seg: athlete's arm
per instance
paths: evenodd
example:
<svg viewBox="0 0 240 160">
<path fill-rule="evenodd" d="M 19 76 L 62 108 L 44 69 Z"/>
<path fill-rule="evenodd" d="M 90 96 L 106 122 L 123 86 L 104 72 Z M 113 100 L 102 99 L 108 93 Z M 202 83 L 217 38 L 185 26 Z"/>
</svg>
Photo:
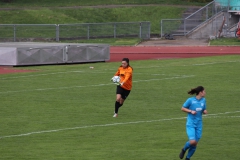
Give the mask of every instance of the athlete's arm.
<svg viewBox="0 0 240 160">
<path fill-rule="evenodd" d="M 181 109 L 182 111 L 187 113 L 196 114 L 196 111 L 188 109 L 189 108 L 182 107 Z"/>
<path fill-rule="evenodd" d="M 119 76 L 120 74 L 120 70 L 119 67 L 117 71 L 114 75 L 115 76 Z"/>
<path fill-rule="evenodd" d="M 203 114 L 207 114 L 208 113 L 207 110 L 203 110 Z"/>
</svg>

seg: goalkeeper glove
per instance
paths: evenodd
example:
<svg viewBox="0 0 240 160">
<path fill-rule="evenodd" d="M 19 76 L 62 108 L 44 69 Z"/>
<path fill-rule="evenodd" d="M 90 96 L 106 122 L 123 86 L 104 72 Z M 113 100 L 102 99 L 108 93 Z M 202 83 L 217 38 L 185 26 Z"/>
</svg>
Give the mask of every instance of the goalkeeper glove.
<svg viewBox="0 0 240 160">
<path fill-rule="evenodd" d="M 113 81 L 114 77 L 113 77 L 109 80 L 112 81 Z"/>
<path fill-rule="evenodd" d="M 119 86 L 121 86 L 125 83 L 121 82 L 123 83 L 119 83 Z"/>
</svg>

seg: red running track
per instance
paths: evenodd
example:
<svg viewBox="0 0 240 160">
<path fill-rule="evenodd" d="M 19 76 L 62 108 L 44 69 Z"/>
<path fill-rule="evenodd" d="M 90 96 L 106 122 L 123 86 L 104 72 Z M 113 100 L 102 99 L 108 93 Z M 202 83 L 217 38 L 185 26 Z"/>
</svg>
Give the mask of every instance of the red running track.
<svg viewBox="0 0 240 160">
<path fill-rule="evenodd" d="M 113 46 L 111 47 L 110 48 L 110 61 L 121 61 L 122 58 L 125 57 L 129 58 L 131 60 L 136 60 L 157 59 L 161 59 L 180 58 L 190 58 L 197 57 L 214 56 L 227 55 L 231 55 L 235 54 L 240 55 L 240 46 L 129 46 L 123 47 L 117 46 Z"/>
<path fill-rule="evenodd" d="M 7 74 L 12 73 L 27 72 L 34 72 L 34 70 L 27 70 L 19 69 L 15 69 L 12 67 L 1 67 L 0 65 L 0 74 Z"/>
<path fill-rule="evenodd" d="M 240 46 L 186 46 L 131 46 L 121 47 L 114 46 L 110 47 L 110 62 L 119 61 L 121 61 L 122 58 L 126 57 L 130 59 L 131 60 L 140 60 L 155 59 L 186 58 L 201 57 L 210 56 L 231 55 L 240 55 Z M 0 67 L 0 74 L 14 73 L 21 72 L 33 72 L 33 70 L 29 70 L 15 69 L 11 67 Z"/>
</svg>

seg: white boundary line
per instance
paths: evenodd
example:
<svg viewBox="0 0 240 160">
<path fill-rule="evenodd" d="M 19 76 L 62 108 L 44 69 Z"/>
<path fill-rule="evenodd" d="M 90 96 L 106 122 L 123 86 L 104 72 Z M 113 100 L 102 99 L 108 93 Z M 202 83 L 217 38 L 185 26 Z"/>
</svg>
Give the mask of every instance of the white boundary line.
<svg viewBox="0 0 240 160">
<path fill-rule="evenodd" d="M 178 67 L 181 66 L 179 67 L 184 66 L 182 67 L 189 66 L 196 66 L 203 65 L 201 66 L 207 65 L 222 64 L 229 63 L 233 63 L 240 62 L 240 61 L 226 61 L 224 62 L 218 62 L 204 63 L 197 64 L 183 65 L 179 65 L 165 66 L 155 66 L 147 67 L 148 68 L 155 68 L 162 67 L 160 68 L 167 67 Z M 138 68 L 139 69 L 144 68 L 142 69 L 147 68 L 145 67 L 135 67 L 133 68 Z"/>
<path fill-rule="evenodd" d="M 166 119 L 152 120 L 144 121 L 126 122 L 118 123 L 104 124 L 94 125 L 84 126 L 69 128 L 58 129 L 52 130 L 39 131 L 26 133 L 24 134 L 11 135 L 5 136 L 1 136 L 0 139 L 9 138 L 18 137 L 29 136 L 35 134 L 51 133 L 56 132 L 71 130 L 83 129 L 86 128 L 103 127 L 113 126 L 122 125 L 134 124 L 145 123 L 159 122 L 166 121 L 177 120 L 186 119 L 186 117 L 181 117 L 179 118 L 170 118 Z M 240 113 L 240 111 L 235 111 L 233 112 L 229 112 L 221 113 L 211 114 L 203 116 L 203 118 L 212 118 L 210 117 L 217 118 L 223 118 L 220 116 L 215 116 L 218 115 L 224 115 L 234 113 Z M 240 116 L 230 116 L 228 117 L 235 118 L 239 118 Z"/>
<path fill-rule="evenodd" d="M 206 118 L 240 118 L 240 116 L 212 116 L 210 117 L 203 117 Z"/>
<path fill-rule="evenodd" d="M 67 89 L 79 88 L 88 87 L 96 87 L 110 85 L 115 85 L 112 83 L 107 83 L 105 84 L 98 84 L 94 85 L 80 86 L 65 87 L 51 88 L 43 88 L 28 90 L 11 91 L 4 91 L 0 92 L 0 94 L 16 93 L 23 92 L 38 91 L 54 90 Z M 181 75 L 183 76 L 173 77 L 158 79 L 153 79 L 143 80 L 133 81 L 134 83 L 143 82 L 155 81 L 164 80 L 178 79 L 185 78 L 193 77 L 196 75 Z"/>
<path fill-rule="evenodd" d="M 44 76 L 51 75 L 60 74 L 75 73 L 73 72 L 78 73 L 78 72 L 81 73 L 87 72 L 88 71 L 77 70 L 79 71 L 74 71 L 58 72 L 53 73 L 39 74 L 35 74 L 31 75 L 21 76 L 10 77 L 0 78 L 1 80 L 19 78 L 24 78 L 33 77 Z M 240 62 L 240 61 L 228 61 L 224 62 L 220 62 L 204 63 L 198 64 L 182 65 L 176 65 L 179 66 L 191 66 L 206 65 L 211 65 L 225 63 L 231 63 Z M 153 66 L 149 67 L 134 67 L 138 69 L 145 68 L 143 69 L 149 68 L 153 68 L 166 67 L 164 66 Z M 99 72 L 96 70 L 97 71 L 89 72 L 88 73 L 106 73 L 108 72 L 104 72 L 100 71 Z M 117 68 L 115 69 L 103 69 L 106 70 L 116 70 Z M 169 67 L 177 67 L 175 66 L 166 66 Z M 86 70 L 88 69 L 87 67 Z M 36 73 L 35 71 L 34 73 Z"/>
<path fill-rule="evenodd" d="M 38 74 L 29 75 L 23 76 L 18 76 L 12 77 L 0 78 L 3 80 L 8 79 L 12 79 L 25 78 L 34 77 L 45 76 L 52 75 L 61 74 L 74 73 L 72 72 L 77 73 L 75 72 L 80 73 L 86 72 L 84 71 L 68 71 L 66 72 L 56 72 L 52 73 Z"/>
</svg>

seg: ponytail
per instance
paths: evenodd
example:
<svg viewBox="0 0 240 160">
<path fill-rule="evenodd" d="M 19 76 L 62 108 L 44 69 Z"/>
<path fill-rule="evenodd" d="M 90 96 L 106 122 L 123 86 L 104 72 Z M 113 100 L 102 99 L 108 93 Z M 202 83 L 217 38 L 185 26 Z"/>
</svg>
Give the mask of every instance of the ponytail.
<svg viewBox="0 0 240 160">
<path fill-rule="evenodd" d="M 200 91 L 201 93 L 204 89 L 204 87 L 203 86 L 199 86 L 195 88 L 194 88 L 187 92 L 187 93 L 191 95 L 195 94 L 198 95 Z"/>
</svg>

